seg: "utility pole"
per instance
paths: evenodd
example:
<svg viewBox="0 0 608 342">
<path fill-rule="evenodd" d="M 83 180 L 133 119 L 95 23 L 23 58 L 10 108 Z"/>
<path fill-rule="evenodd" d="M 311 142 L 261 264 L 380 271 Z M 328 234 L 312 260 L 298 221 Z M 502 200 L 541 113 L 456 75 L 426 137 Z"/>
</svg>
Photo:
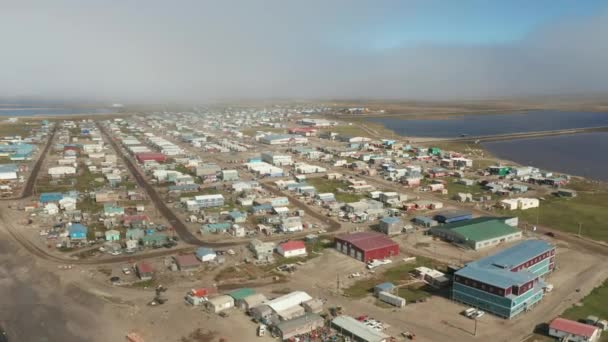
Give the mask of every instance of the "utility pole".
<svg viewBox="0 0 608 342">
<path fill-rule="evenodd" d="M 582 227 L 582 222 L 579 222 L 578 236 L 580 239 L 581 235 Z"/>
<path fill-rule="evenodd" d="M 474 322 L 475 320 L 474 332 L 474 336 L 476 336 L 477 332 L 477 322 L 478 322 L 477 318 L 475 318 Z"/>
<path fill-rule="evenodd" d="M 337 275 L 337 295 L 339 295 L 340 289 L 340 278 L 338 273 Z"/>
</svg>

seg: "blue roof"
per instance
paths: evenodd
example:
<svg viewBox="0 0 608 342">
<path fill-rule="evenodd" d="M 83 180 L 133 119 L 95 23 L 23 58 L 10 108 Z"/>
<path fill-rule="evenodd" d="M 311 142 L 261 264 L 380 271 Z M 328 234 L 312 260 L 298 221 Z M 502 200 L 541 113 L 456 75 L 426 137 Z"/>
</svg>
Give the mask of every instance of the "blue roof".
<svg viewBox="0 0 608 342">
<path fill-rule="evenodd" d="M 239 211 L 231 211 L 230 213 L 229 211 L 229 216 L 234 219 L 235 218 L 245 217 L 246 215 L 246 214 Z"/>
<path fill-rule="evenodd" d="M 18 166 L 15 164 L 1 164 L 0 167 L 0 172 L 15 172 L 18 170 Z"/>
<path fill-rule="evenodd" d="M 75 223 L 70 226 L 69 231 L 70 235 L 77 233 L 81 233 L 86 234 L 88 229 L 87 227 L 79 223 Z"/>
<path fill-rule="evenodd" d="M 196 251 L 196 255 L 198 256 L 202 256 L 211 254 L 215 254 L 214 250 L 210 248 L 203 247 L 199 247 Z"/>
<path fill-rule="evenodd" d="M 392 224 L 401 222 L 400 221 L 400 219 L 396 217 L 385 217 L 381 219 L 381 221 L 387 224 Z"/>
<path fill-rule="evenodd" d="M 273 208 L 274 207 L 270 204 L 260 204 L 262 205 L 257 205 L 252 207 L 251 210 L 254 211 L 269 210 Z"/>
<path fill-rule="evenodd" d="M 42 203 L 51 202 L 55 202 L 60 200 L 63 198 L 63 194 L 58 192 L 52 192 L 50 193 L 41 193 L 39 199 L 40 202 Z"/>
<path fill-rule="evenodd" d="M 475 280 L 502 288 L 507 288 L 515 285 L 519 285 L 530 281 L 538 277 L 533 273 L 526 270 L 515 272 L 510 271 L 512 268 L 525 262 L 553 248 L 553 246 L 545 241 L 541 240 L 527 240 L 520 243 L 493 255 L 467 264 L 454 274 Z"/>
<path fill-rule="evenodd" d="M 374 287 L 377 288 L 381 290 L 391 290 L 396 287 L 395 286 L 393 283 L 388 282 L 384 282 L 384 283 L 379 284 Z"/>
</svg>

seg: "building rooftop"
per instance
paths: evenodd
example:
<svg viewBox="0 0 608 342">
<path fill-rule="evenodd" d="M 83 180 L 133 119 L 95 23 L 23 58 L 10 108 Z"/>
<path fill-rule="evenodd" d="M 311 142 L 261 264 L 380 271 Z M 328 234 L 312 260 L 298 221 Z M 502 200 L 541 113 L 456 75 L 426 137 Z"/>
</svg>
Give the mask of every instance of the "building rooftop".
<svg viewBox="0 0 608 342">
<path fill-rule="evenodd" d="M 384 334 L 384 333 L 373 330 L 361 322 L 357 320 L 352 317 L 343 315 L 337 317 L 332 320 L 332 324 L 341 328 L 342 329 L 347 331 L 353 335 L 358 336 L 362 340 L 370 342 L 381 342 L 386 340 L 390 337 Z"/>
<path fill-rule="evenodd" d="M 553 248 L 553 246 L 542 240 L 525 240 L 513 246 L 498 253 L 467 264 L 455 273 L 456 275 L 472 279 L 478 280 L 487 284 L 496 286 L 500 288 L 507 288 L 515 285 L 519 285 L 533 280 L 537 277 L 534 273 L 524 270 L 516 272 L 511 271 L 512 268 L 533 258 Z"/>
<path fill-rule="evenodd" d="M 447 224 L 433 229 L 438 230 L 448 230 L 457 233 L 467 240 L 478 241 L 484 241 L 518 232 L 518 229 L 515 228 L 506 224 L 503 219 L 490 217 L 483 217 Z"/>
<path fill-rule="evenodd" d="M 396 243 L 385 235 L 380 233 L 372 232 L 357 232 L 350 234 L 341 234 L 336 236 L 336 238 L 350 243 L 360 249 L 364 251 L 377 249 L 395 245 Z"/>
<path fill-rule="evenodd" d="M 549 327 L 556 330 L 563 331 L 569 333 L 573 335 L 589 337 L 593 336 L 598 327 L 558 317 L 553 320 L 550 324 Z"/>
</svg>

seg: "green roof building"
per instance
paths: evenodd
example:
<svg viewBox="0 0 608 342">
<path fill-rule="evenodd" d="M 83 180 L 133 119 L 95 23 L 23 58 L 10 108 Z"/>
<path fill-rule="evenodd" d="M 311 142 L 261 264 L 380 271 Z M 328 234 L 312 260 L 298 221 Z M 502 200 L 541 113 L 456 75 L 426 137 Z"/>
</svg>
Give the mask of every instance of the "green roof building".
<svg viewBox="0 0 608 342">
<path fill-rule="evenodd" d="M 254 294 L 256 292 L 251 288 L 241 288 L 236 290 L 235 290 L 228 293 L 229 296 L 233 298 L 235 302 L 243 299 L 249 296 Z"/>
<path fill-rule="evenodd" d="M 448 241 L 463 245 L 469 248 L 476 250 L 493 246 L 506 242 L 518 240 L 522 238 L 522 232 L 516 228 L 517 220 L 512 218 L 482 217 L 448 224 L 431 228 L 431 234 Z"/>
</svg>

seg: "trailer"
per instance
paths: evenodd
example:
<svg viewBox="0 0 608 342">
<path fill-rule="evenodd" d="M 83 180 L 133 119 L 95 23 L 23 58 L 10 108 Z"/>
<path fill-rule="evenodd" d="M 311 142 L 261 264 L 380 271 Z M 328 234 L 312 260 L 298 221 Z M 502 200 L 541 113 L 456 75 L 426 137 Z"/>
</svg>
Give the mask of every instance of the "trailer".
<svg viewBox="0 0 608 342">
<path fill-rule="evenodd" d="M 405 299 L 387 292 L 383 291 L 380 291 L 378 295 L 378 299 L 384 302 L 392 305 L 396 307 L 401 308 L 405 306 L 406 305 L 406 301 Z"/>
</svg>

